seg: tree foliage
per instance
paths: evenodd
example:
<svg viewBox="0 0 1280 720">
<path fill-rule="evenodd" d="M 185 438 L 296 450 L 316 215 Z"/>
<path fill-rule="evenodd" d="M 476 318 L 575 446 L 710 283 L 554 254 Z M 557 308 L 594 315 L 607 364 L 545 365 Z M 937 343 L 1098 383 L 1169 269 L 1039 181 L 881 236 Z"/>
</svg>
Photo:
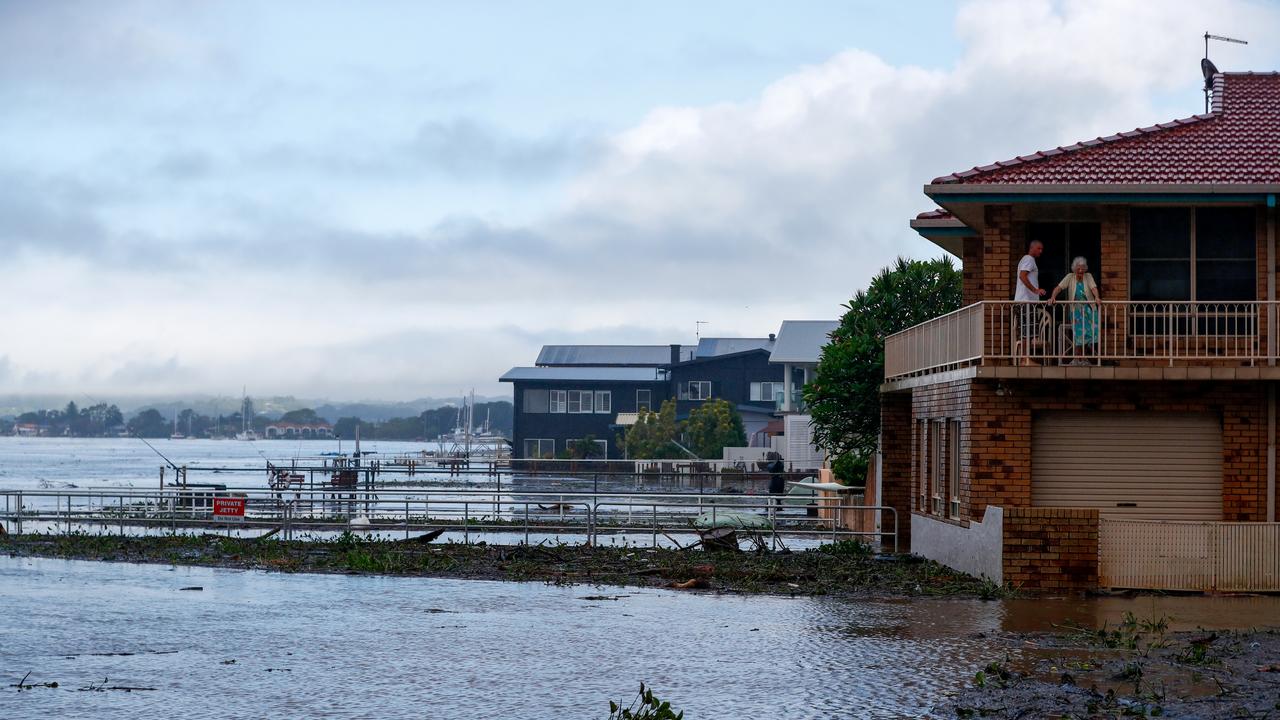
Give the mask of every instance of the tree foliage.
<svg viewBox="0 0 1280 720">
<path fill-rule="evenodd" d="M 962 274 L 947 258 L 918 261 L 899 258 L 896 264 L 875 276 L 866 290 L 857 292 L 821 355 L 813 381 L 804 388 L 804 397 L 812 415 L 815 443 L 836 457 L 848 454 L 864 459 L 876 450 L 880 428 L 880 387 L 884 379 L 884 341 L 887 336 L 959 308 L 961 302 Z"/>
<path fill-rule="evenodd" d="M 722 399 L 709 400 L 694 408 L 686 421 L 676 422 L 676 401 L 668 398 L 656 413 L 648 411 L 641 412 L 637 421 L 620 440 L 626 449 L 627 457 L 635 459 L 684 459 L 690 457 L 680 445 L 686 447 L 701 459 L 719 459 L 725 446 L 746 446 L 746 439 L 743 423 L 740 415 L 732 403 Z"/>
<path fill-rule="evenodd" d="M 686 446 L 702 459 L 718 459 L 722 457 L 724 447 L 744 447 L 747 441 L 741 416 L 732 403 L 723 399 L 714 399 L 703 403 L 691 411 L 689 417 L 683 424 Z"/>
<path fill-rule="evenodd" d="M 673 442 L 678 432 L 676 420 L 676 404 L 674 400 L 669 399 L 664 401 L 658 412 L 642 411 L 634 425 L 626 431 L 623 441 L 627 457 L 635 459 L 673 459 L 686 457 L 685 453 Z"/>
</svg>

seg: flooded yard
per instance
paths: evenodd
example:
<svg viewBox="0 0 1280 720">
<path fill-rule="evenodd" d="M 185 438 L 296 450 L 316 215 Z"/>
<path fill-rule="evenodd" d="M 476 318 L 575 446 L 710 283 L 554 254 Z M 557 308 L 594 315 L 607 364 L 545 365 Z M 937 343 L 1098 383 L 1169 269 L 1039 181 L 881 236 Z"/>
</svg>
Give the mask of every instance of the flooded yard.
<svg viewBox="0 0 1280 720">
<path fill-rule="evenodd" d="M 1067 619 L 1085 623 L 1150 611 L 1247 626 L 1280 615 L 1274 598 L 1053 600 L 986 602 L 975 600 L 841 600 L 825 598 L 740 597 L 661 590 L 434 579 L 296 574 L 4 557 L 0 562 L 0 681 L 0 712 L 6 717 L 116 718 L 161 716 L 218 718 L 223 717 L 461 718 L 494 717 L 604 718 L 610 699 L 623 699 L 643 680 L 690 717 L 916 717 L 972 680 L 974 669 L 1005 658 L 1007 650 L 991 638 L 1004 631 L 1044 630 Z M 10 686 L 29 674 L 26 683 L 58 682 L 59 687 L 18 691 Z M 95 691 L 103 686 L 155 689 Z"/>
<path fill-rule="evenodd" d="M 58 682 L 58 689 L 0 690 L 0 713 L 7 717 L 337 717 L 348 718 L 605 717 L 610 699 L 622 699 L 644 680 L 694 719 L 783 713 L 786 717 L 914 716 L 965 680 L 955 669 L 984 664 L 994 652 L 976 634 L 1000 626 L 1000 605 L 977 602 L 847 602 L 809 598 L 731 597 L 665 591 L 430 579 L 304 575 L 20 558 L 0 559 L 0 636 L 0 677 L 6 687 L 30 672 L 27 682 Z M 79 691 L 103 684 L 155 690 Z"/>
</svg>

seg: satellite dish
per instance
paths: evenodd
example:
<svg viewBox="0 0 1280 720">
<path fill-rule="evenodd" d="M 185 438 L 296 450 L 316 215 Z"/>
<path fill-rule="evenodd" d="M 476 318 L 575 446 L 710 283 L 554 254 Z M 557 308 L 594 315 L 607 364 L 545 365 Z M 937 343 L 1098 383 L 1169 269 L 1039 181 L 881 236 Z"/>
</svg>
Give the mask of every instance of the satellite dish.
<svg viewBox="0 0 1280 720">
<path fill-rule="evenodd" d="M 1220 74 L 1219 71 L 1212 61 L 1206 57 L 1201 60 L 1201 67 L 1205 82 L 1205 90 L 1207 91 L 1212 89 L 1214 75 Z"/>
</svg>

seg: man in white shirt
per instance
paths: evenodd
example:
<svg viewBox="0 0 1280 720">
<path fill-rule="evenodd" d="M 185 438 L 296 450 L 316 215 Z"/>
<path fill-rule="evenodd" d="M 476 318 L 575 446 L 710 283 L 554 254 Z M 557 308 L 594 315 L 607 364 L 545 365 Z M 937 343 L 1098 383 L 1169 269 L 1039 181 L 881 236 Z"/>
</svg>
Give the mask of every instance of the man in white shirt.
<svg viewBox="0 0 1280 720">
<path fill-rule="evenodd" d="M 1043 252 L 1043 243 L 1034 239 L 1030 244 L 1026 255 L 1022 257 L 1017 267 L 1014 302 L 1029 304 L 1014 308 L 1020 329 L 1020 336 L 1015 354 L 1021 357 L 1023 366 L 1037 364 L 1029 357 L 1037 340 L 1043 341 L 1038 330 L 1041 311 L 1035 306 L 1030 304 L 1037 302 L 1046 294 L 1046 290 L 1039 286 L 1037 259 Z"/>
<path fill-rule="evenodd" d="M 1037 301 L 1047 293 L 1039 284 L 1038 277 L 1038 266 L 1036 260 L 1043 252 L 1043 245 L 1040 241 L 1036 240 L 1030 243 L 1027 254 L 1022 257 L 1017 267 L 1017 276 L 1014 300 L 1020 302 L 1032 302 Z"/>
</svg>

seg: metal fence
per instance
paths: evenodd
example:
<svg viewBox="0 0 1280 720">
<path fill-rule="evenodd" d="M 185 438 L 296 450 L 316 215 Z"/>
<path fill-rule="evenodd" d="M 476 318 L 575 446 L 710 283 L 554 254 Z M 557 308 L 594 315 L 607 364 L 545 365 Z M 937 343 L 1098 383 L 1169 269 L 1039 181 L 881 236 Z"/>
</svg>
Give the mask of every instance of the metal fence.
<svg viewBox="0 0 1280 720">
<path fill-rule="evenodd" d="M 467 543 L 485 534 L 503 533 L 528 543 L 533 535 L 576 535 L 593 544 L 605 535 L 648 536 L 656 547 L 659 538 L 695 534 L 723 523 L 757 539 L 810 538 L 824 541 L 856 538 L 877 541 L 897 552 L 897 515 L 893 507 L 824 503 L 819 515 L 817 498 L 761 495 L 717 495 L 693 493 L 618 493 L 401 489 L 373 492 L 357 488 L 282 491 L 257 488 L 210 489 L 204 487 L 157 490 L 86 489 L 74 490 L 0 491 L 3 501 L 0 519 L 8 532 L 105 532 L 127 534 L 140 530 L 176 533 L 194 530 L 235 532 L 276 530 L 284 540 L 307 534 L 348 531 L 367 533 L 421 533 L 441 529 Z M 887 530 L 851 530 L 837 521 L 842 511 L 872 510 L 891 518 Z M 215 502 L 243 499 L 243 516 L 215 515 Z"/>
<path fill-rule="evenodd" d="M 976 363 L 1021 364 L 1097 365 L 1103 362 L 1173 364 L 1180 362 L 1223 361 L 1238 365 L 1252 365 L 1276 358 L 1276 350 L 1266 329 L 1275 327 L 1277 302 L 1141 302 L 1137 301 L 1057 302 L 982 301 L 885 338 L 885 377 L 889 379 L 932 372 Z"/>
</svg>

